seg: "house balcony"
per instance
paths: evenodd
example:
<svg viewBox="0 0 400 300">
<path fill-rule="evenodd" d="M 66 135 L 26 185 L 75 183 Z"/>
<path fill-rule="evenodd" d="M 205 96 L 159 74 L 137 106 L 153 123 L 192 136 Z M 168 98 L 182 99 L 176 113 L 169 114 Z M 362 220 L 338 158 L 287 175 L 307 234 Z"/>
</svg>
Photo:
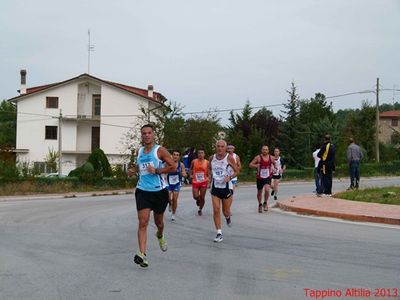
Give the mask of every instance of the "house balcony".
<svg viewBox="0 0 400 300">
<path fill-rule="evenodd" d="M 76 116 L 71 116 L 73 117 L 67 116 L 63 117 L 62 120 L 65 121 L 69 121 L 81 123 L 88 123 L 98 125 L 100 124 L 100 116 L 98 115 L 89 115 L 79 114 Z"/>
</svg>

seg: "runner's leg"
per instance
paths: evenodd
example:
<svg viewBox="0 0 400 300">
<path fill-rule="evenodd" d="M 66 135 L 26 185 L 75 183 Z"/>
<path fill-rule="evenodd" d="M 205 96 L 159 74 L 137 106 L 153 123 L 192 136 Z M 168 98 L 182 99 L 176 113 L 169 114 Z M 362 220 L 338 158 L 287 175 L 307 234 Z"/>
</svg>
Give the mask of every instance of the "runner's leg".
<svg viewBox="0 0 400 300">
<path fill-rule="evenodd" d="M 159 214 L 155 213 L 154 214 L 154 221 L 157 228 L 157 236 L 158 238 L 162 237 L 164 228 L 164 223 L 163 219 L 164 217 L 164 213 Z"/>
<path fill-rule="evenodd" d="M 233 199 L 233 198 L 231 195 L 229 198 L 222 200 L 223 213 L 225 217 L 225 218 L 229 218 L 231 214 L 231 207 Z"/>
<path fill-rule="evenodd" d="M 172 194 L 172 214 L 175 215 L 177 208 L 178 202 L 179 192 L 175 191 L 173 191 Z"/>
<path fill-rule="evenodd" d="M 213 217 L 216 230 L 221 230 L 221 215 L 220 217 L 221 209 L 221 199 L 215 196 L 212 196 L 213 212 Z"/>
<path fill-rule="evenodd" d="M 138 230 L 138 237 L 139 249 L 141 253 L 146 253 L 147 235 L 147 227 L 149 222 L 150 216 L 150 210 L 149 208 L 145 208 L 138 211 L 138 219 L 139 223 Z"/>
<path fill-rule="evenodd" d="M 207 187 L 203 187 L 199 189 L 199 209 L 202 210 L 205 204 L 205 194 L 206 196 Z"/>
</svg>

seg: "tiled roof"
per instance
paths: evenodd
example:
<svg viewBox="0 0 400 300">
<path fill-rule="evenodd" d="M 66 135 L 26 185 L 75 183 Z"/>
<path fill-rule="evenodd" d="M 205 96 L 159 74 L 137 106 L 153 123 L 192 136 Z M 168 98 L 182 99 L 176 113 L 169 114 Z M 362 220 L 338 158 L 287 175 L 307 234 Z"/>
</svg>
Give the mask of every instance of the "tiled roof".
<svg viewBox="0 0 400 300">
<path fill-rule="evenodd" d="M 380 117 L 383 118 L 387 117 L 388 118 L 396 117 L 400 117 L 400 110 L 396 110 L 392 111 L 388 111 L 380 113 Z"/>
<path fill-rule="evenodd" d="M 153 92 L 153 98 L 148 97 L 148 92 L 146 89 L 142 89 L 135 87 L 109 81 L 98 78 L 88 74 L 84 73 L 76 77 L 60 82 L 39 86 L 27 88 L 26 90 L 26 94 L 20 95 L 16 97 L 9 99 L 9 101 L 13 101 L 31 94 L 37 93 L 56 86 L 70 82 L 74 80 L 83 78 L 87 77 L 91 79 L 105 83 L 126 91 L 133 94 L 143 97 L 156 102 L 163 103 L 167 100 L 162 94 L 157 92 Z"/>
</svg>

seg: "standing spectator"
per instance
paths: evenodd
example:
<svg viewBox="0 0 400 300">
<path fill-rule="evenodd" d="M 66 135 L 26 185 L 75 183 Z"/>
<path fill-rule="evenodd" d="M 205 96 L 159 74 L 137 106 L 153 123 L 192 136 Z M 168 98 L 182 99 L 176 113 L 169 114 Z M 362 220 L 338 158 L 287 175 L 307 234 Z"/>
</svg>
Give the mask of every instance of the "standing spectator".
<svg viewBox="0 0 400 300">
<path fill-rule="evenodd" d="M 318 169 L 321 175 L 321 183 L 320 189 L 317 193 L 317 196 L 321 197 L 323 193 L 331 197 L 332 191 L 332 175 L 335 170 L 335 153 L 336 151 L 334 146 L 331 142 L 331 136 L 327 134 L 324 138 L 324 143 L 317 155 L 321 160 L 320 160 Z"/>
<path fill-rule="evenodd" d="M 349 138 L 349 145 L 347 149 L 347 159 L 349 166 L 350 182 L 350 186 L 347 190 L 355 189 L 353 188 L 358 189 L 359 187 L 360 175 L 360 162 L 363 156 L 362 153 L 361 148 L 356 144 L 355 143 L 353 137 Z"/>
<path fill-rule="evenodd" d="M 320 189 L 321 181 L 321 177 L 318 168 L 319 163 L 320 159 L 318 156 L 318 154 L 320 150 L 320 146 L 318 145 L 316 146 L 315 147 L 316 150 L 315 150 L 312 155 L 314 160 L 314 169 L 315 187 L 316 185 L 315 193 L 319 193 L 318 192 Z"/>
</svg>

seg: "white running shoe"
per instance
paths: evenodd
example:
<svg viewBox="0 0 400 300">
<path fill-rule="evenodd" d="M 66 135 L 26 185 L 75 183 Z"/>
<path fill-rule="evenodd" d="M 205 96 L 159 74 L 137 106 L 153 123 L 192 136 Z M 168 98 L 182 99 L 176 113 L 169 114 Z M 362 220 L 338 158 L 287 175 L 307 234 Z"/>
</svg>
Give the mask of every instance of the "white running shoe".
<svg viewBox="0 0 400 300">
<path fill-rule="evenodd" d="M 221 233 L 218 233 L 214 239 L 214 242 L 222 242 L 223 241 L 223 237 Z"/>
</svg>

